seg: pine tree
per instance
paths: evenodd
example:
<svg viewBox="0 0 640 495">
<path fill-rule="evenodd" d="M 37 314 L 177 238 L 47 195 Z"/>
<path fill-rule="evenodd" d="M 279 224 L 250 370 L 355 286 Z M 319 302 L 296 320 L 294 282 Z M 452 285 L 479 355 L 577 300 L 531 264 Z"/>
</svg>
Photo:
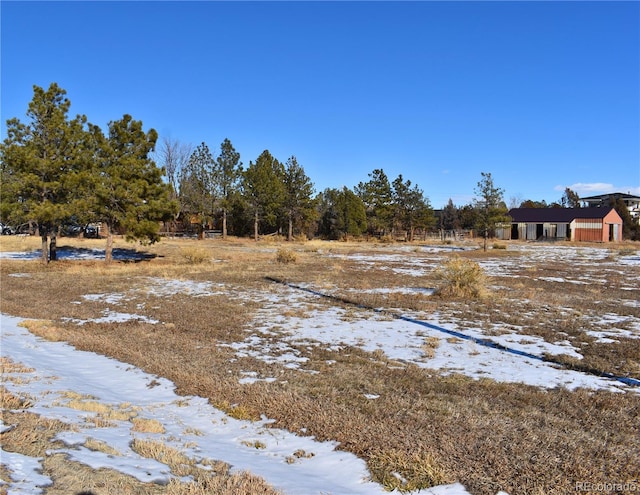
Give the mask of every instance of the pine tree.
<svg viewBox="0 0 640 495">
<path fill-rule="evenodd" d="M 367 231 L 367 223 L 366 208 L 364 203 L 361 198 L 345 186 L 342 190 L 327 188 L 317 199 L 317 203 L 320 210 L 319 215 L 320 219 L 319 230 L 320 234 L 325 237 L 331 239 L 338 239 L 343 238 L 349 235 L 361 235 Z"/>
<path fill-rule="evenodd" d="M 206 143 L 202 142 L 192 153 L 186 166 L 182 169 L 179 182 L 181 210 L 191 215 L 197 216 L 200 227 L 200 235 L 204 231 L 204 224 L 213 223 L 220 194 L 217 185 L 217 174 L 216 163 Z"/>
<path fill-rule="evenodd" d="M 295 156 L 291 156 L 286 163 L 284 179 L 285 191 L 285 200 L 284 200 L 288 224 L 287 240 L 291 242 L 293 235 L 294 225 L 298 226 L 306 220 L 307 221 L 314 217 L 315 210 L 312 198 L 313 192 L 313 185 L 311 181 L 304 171 L 303 167 L 299 165 Z"/>
<path fill-rule="evenodd" d="M 282 211 L 285 195 L 284 177 L 285 173 L 283 165 L 269 153 L 266 149 L 258 158 L 254 164 L 252 161 L 243 175 L 243 193 L 252 213 L 254 228 L 254 239 L 258 241 L 260 221 L 275 226 Z"/>
<path fill-rule="evenodd" d="M 450 197 L 447 204 L 442 211 L 441 222 L 440 228 L 445 231 L 458 231 L 461 227 L 461 223 L 460 223 L 458 210 Z"/>
<path fill-rule="evenodd" d="M 239 188 L 239 182 L 242 176 L 242 162 L 240 162 L 240 155 L 234 148 L 229 139 L 225 138 L 221 145 L 221 151 L 216 161 L 218 173 L 216 175 L 220 192 L 220 205 L 222 212 L 222 236 L 224 240 L 227 235 L 227 217 L 232 204 L 233 199 Z"/>
<path fill-rule="evenodd" d="M 85 200 L 90 166 L 84 145 L 86 117 L 78 115 L 72 120 L 67 119 L 70 103 L 65 90 L 53 82 L 47 90 L 33 85 L 34 95 L 28 106 L 27 116 L 30 122 L 25 125 L 16 118 L 7 121 L 7 137 L 0 150 L 2 174 L 2 214 L 16 222 L 35 221 L 42 240 L 42 262 L 56 259 L 56 236 L 59 225 L 85 209 Z M 52 243 L 47 248 L 49 235 Z"/>
<path fill-rule="evenodd" d="M 487 251 L 487 238 L 495 229 L 498 224 L 511 222 L 507 214 L 507 209 L 503 199 L 503 190 L 495 186 L 492 177 L 490 173 L 481 172 L 482 179 L 478 183 L 475 191 L 477 196 L 474 206 L 477 214 L 476 227 L 483 236 L 484 240 L 483 250 Z"/>
<path fill-rule="evenodd" d="M 366 206 L 369 231 L 373 233 L 381 231 L 383 234 L 390 230 L 393 218 L 393 205 L 391 185 L 385 172 L 381 169 L 376 169 L 369 174 L 370 180 L 365 183 L 360 182 L 355 188 L 355 192 L 362 200 Z"/>
<path fill-rule="evenodd" d="M 177 204 L 170 200 L 171 187 L 162 180 L 163 172 L 150 157 L 157 139 L 157 132 L 152 129 L 145 133 L 142 127 L 142 122 L 134 120 L 130 115 L 124 115 L 121 120 L 109 122 L 109 133 L 107 139 L 97 127 L 93 127 L 92 131 L 94 155 L 96 160 L 94 190 L 92 212 L 96 219 L 104 223 L 107 228 L 106 262 L 112 261 L 113 234 L 116 229 L 122 230 L 129 241 L 137 240 L 146 243 L 153 243 L 159 240 L 159 221 L 170 220 L 177 210 Z"/>
<path fill-rule="evenodd" d="M 414 235 L 416 228 L 421 228 L 425 229 L 431 227 L 435 221 L 432 209 L 427 198 L 425 198 L 423 191 L 415 184 L 413 188 L 410 180 L 404 181 L 401 174 L 393 181 L 392 200 L 393 198 L 395 224 L 404 230 L 409 231 L 409 241 L 413 241 Z"/>
</svg>

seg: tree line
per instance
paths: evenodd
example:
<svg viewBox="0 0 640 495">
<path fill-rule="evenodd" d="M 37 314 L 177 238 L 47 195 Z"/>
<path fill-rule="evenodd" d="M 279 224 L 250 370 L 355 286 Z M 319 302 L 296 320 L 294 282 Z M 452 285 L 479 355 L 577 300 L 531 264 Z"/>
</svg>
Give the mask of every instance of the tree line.
<svg viewBox="0 0 640 495">
<path fill-rule="evenodd" d="M 412 238 L 416 231 L 430 229 L 435 225 L 433 209 L 421 189 L 400 175 L 391 182 L 381 168 L 370 173 L 368 182 L 361 182 L 352 190 L 348 188 L 328 188 L 319 193 L 315 193 L 314 184 L 293 155 L 283 164 L 266 149 L 245 168 L 240 160 L 240 156 L 228 138 L 221 142 L 219 155 L 215 158 L 207 144 L 203 142 L 194 149 L 176 140 L 164 139 L 158 154 L 179 207 L 174 223 L 174 229 L 196 228 L 200 233 L 208 228 L 219 230 L 223 238 L 229 233 L 239 236 L 252 236 L 257 240 L 260 235 L 278 233 L 291 240 L 298 235 L 336 239 L 368 233 L 374 235 L 387 235 L 400 231 L 406 232 L 408 238 Z"/>
<path fill-rule="evenodd" d="M 63 226 L 70 223 L 78 224 L 101 223 L 107 240 L 106 260 L 112 260 L 113 234 L 124 234 L 127 239 L 151 243 L 159 241 L 161 223 L 173 230 L 196 230 L 199 235 L 208 229 L 220 231 L 222 235 L 254 236 L 279 232 L 290 240 L 296 235 L 317 236 L 334 239 L 367 233 L 386 235 L 403 229 L 411 238 L 417 229 L 428 229 L 435 225 L 433 210 L 422 190 L 400 175 L 390 182 L 382 169 L 373 170 L 369 181 L 360 183 L 354 190 L 329 188 L 316 194 L 312 181 L 293 155 L 283 163 L 266 150 L 245 167 L 229 139 L 224 139 L 216 156 L 204 142 L 194 148 L 176 140 L 164 139 L 157 151 L 158 134 L 154 129 L 144 130 L 143 123 L 129 115 L 108 123 L 106 133 L 84 115 L 69 116 L 70 102 L 64 89 L 53 83 L 46 89 L 33 85 L 33 98 L 28 105 L 26 124 L 15 118 L 7 119 L 7 137 L 0 146 L 0 177 L 1 181 L 0 216 L 4 223 L 33 225 L 42 239 L 42 258 L 44 262 L 56 259 L 56 241 Z"/>
<path fill-rule="evenodd" d="M 352 188 L 329 188 L 317 193 L 312 182 L 293 154 L 283 163 L 266 150 L 245 167 L 231 141 L 225 138 L 215 154 L 204 141 L 194 148 L 177 140 L 163 139 L 156 151 L 158 135 L 154 129 L 144 131 L 142 123 L 126 113 L 121 119 L 109 122 L 106 133 L 82 114 L 69 118 L 70 102 L 64 89 L 53 83 L 46 89 L 36 86 L 27 110 L 27 124 L 16 118 L 7 120 L 7 137 L 0 146 L 0 177 L 1 181 L 0 216 L 3 221 L 15 224 L 29 222 L 36 226 L 42 241 L 42 258 L 45 263 L 56 258 L 56 240 L 62 226 L 71 222 L 80 224 L 99 223 L 106 229 L 106 261 L 112 260 L 113 233 L 125 235 L 127 239 L 151 243 L 159 241 L 161 224 L 169 231 L 189 231 L 201 236 L 208 230 L 219 231 L 221 235 L 250 236 L 257 240 L 261 235 L 277 233 L 290 240 L 299 235 L 335 239 L 366 234 L 380 236 L 401 234 L 411 241 L 418 231 L 474 229 L 487 239 L 499 223 L 508 221 L 503 189 L 495 186 L 490 173 L 482 173 L 473 203 L 458 208 L 450 201 L 437 217 L 424 191 L 401 175 L 391 181 L 381 168 L 373 170 L 365 181 Z M 568 188 L 558 206 L 579 206 L 579 197 Z M 517 206 L 554 206 L 527 201 Z"/>
</svg>

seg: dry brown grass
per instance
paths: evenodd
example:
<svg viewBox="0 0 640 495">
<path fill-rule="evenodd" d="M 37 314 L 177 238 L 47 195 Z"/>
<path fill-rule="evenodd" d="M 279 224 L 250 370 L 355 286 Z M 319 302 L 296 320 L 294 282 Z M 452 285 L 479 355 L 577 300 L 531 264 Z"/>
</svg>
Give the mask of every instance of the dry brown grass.
<svg viewBox="0 0 640 495">
<path fill-rule="evenodd" d="M 638 339 L 620 338 L 617 343 L 601 344 L 585 332 L 603 327 L 597 315 L 611 313 L 639 319 L 640 307 L 619 303 L 634 297 L 626 287 L 640 277 L 640 269 L 628 267 L 625 281 L 613 267 L 602 269 L 536 262 L 525 253 L 502 250 L 462 252 L 459 258 L 473 261 L 502 260 L 512 263 L 514 276 L 487 280 L 496 297 L 439 299 L 394 292 L 368 293 L 368 289 L 414 286 L 434 287 L 434 268 L 455 256 L 448 254 L 424 254 L 417 248 L 405 254 L 426 270 L 423 277 L 412 277 L 389 269 L 391 264 L 370 266 L 341 255 L 385 253 L 385 244 L 309 242 L 295 247 L 297 263 L 274 263 L 280 241 L 255 242 L 232 239 L 228 241 L 165 241 L 148 249 L 159 257 L 143 263 L 61 262 L 44 267 L 36 262 L 1 262 L 2 312 L 50 321 L 32 328 L 52 338 L 66 340 L 80 348 L 112 356 L 174 381 L 180 393 L 201 395 L 235 417 L 252 419 L 264 414 L 292 432 L 305 431 L 321 440 L 333 440 L 366 460 L 375 479 L 399 489 L 458 479 L 475 495 L 493 495 L 500 489 L 512 494 L 565 494 L 574 491 L 576 481 L 637 479 L 640 475 L 637 459 L 640 443 L 638 416 L 640 401 L 638 395 L 539 388 L 482 380 L 476 381 L 457 375 L 444 377 L 431 371 L 388 360 L 381 351 L 369 354 L 353 347 L 336 352 L 319 347 L 297 349 L 309 360 L 304 367 L 321 373 L 300 373 L 248 357 L 237 359 L 231 349 L 217 345 L 245 340 L 253 312 L 263 303 L 219 295 L 197 298 L 184 293 L 162 298 L 129 289 L 144 286 L 146 277 L 179 278 L 224 284 L 248 291 L 268 291 L 271 285 L 264 277 L 275 276 L 294 283 L 306 283 L 366 306 L 435 312 L 471 322 L 489 333 L 509 328 L 550 341 L 569 340 L 585 357 L 583 362 L 596 369 L 640 377 Z M 147 315 L 164 323 L 158 326 L 140 322 L 77 325 L 61 320 L 65 317 L 84 319 L 98 317 L 108 304 L 81 299 L 84 294 L 106 294 L 127 293 L 118 310 Z M 181 492 L 173 492 L 173 481 L 165 493 L 270 493 L 261 481 L 215 476 L 211 479 L 199 478 Z M 196 245 L 221 263 L 185 264 L 180 249 Z M 238 380 L 247 368 L 279 381 L 238 386 Z M 554 282 L 544 278 L 581 276 L 597 281 L 588 285 Z M 117 493 L 157 493 L 157 487 L 128 488 Z M 50 493 L 65 493 L 55 489 L 67 476 L 59 475 Z M 309 310 L 292 309 L 286 314 L 299 317 Z M 83 485 L 101 495 L 115 491 Z M 367 399 L 364 394 L 377 394 L 377 400 Z M 351 318 L 363 318 L 354 309 Z M 75 398 L 87 404 L 91 398 Z M 436 349 L 428 340 L 425 347 Z"/>
<path fill-rule="evenodd" d="M 7 390 L 4 386 L 0 386 L 0 402 L 2 409 L 13 410 L 17 410 L 26 409 L 32 406 L 33 404 L 31 399 L 23 396 L 18 396 Z"/>
<path fill-rule="evenodd" d="M 374 478 L 378 480 L 387 490 L 412 491 L 428 486 L 434 486 L 449 483 L 456 481 L 445 473 L 444 469 L 435 463 L 430 453 L 420 452 L 409 453 L 402 451 L 397 451 L 386 449 L 381 449 L 371 455 L 369 461 L 369 466 Z"/>
<path fill-rule="evenodd" d="M 158 420 L 146 418 L 132 418 L 133 428 L 132 426 L 132 431 L 140 432 L 153 433 L 165 433 L 165 429 L 161 422 L 158 421 Z"/>
<path fill-rule="evenodd" d="M 481 299 L 487 296 L 487 278 L 479 264 L 468 259 L 457 257 L 446 262 L 434 272 L 434 276 L 438 284 L 436 290 L 436 294 L 445 299 Z"/>
<path fill-rule="evenodd" d="M 181 253 L 186 263 L 191 264 L 200 264 L 210 260 L 210 254 L 207 250 L 203 248 L 193 247 L 189 247 L 181 249 Z"/>
</svg>

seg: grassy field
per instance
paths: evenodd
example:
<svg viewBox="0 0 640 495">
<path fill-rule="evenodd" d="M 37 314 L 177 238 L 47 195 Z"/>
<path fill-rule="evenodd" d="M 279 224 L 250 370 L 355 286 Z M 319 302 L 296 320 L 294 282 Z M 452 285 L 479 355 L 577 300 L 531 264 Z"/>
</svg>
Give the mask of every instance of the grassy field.
<svg viewBox="0 0 640 495">
<path fill-rule="evenodd" d="M 602 245 L 509 244 L 508 249 L 423 251 L 421 244 L 346 243 L 313 241 L 289 244 L 276 239 L 260 241 L 164 239 L 160 244 L 137 248 L 154 256 L 143 261 L 60 260 L 45 266 L 36 260 L 1 259 L 1 312 L 46 321 L 29 329 L 47 338 L 66 341 L 77 347 L 113 357 L 174 381 L 180 393 L 199 395 L 237 418 L 273 417 L 275 426 L 329 440 L 365 459 L 374 478 L 392 489 L 398 482 L 392 473 L 402 473 L 406 490 L 459 480 L 474 495 L 492 495 L 501 489 L 512 495 L 573 494 L 577 483 L 622 483 L 640 479 L 640 393 L 544 388 L 448 373 L 390 359 L 382 349 L 368 352 L 359 347 L 301 346 L 295 350 L 305 357 L 305 373 L 249 354 L 239 357 L 231 345 L 245 340 L 260 313 L 278 297 L 276 279 L 334 295 L 317 304 L 341 307 L 349 318 L 363 318 L 357 306 L 387 309 L 471 323 L 493 334 L 506 328 L 551 343 L 566 339 L 584 357 L 555 356 L 570 367 L 640 379 L 640 264 L 619 264 L 621 259 L 638 253 L 638 244 Z M 469 260 L 485 267 L 481 290 L 465 294 L 454 290 L 439 296 L 392 290 L 409 286 L 436 287 L 444 280 L 441 268 L 451 261 Z M 86 299 L 87 294 L 121 294 L 117 309 L 159 321 L 96 322 L 107 306 L 104 298 Z M 18 453 L 39 446 L 43 453 L 57 425 L 46 425 L 9 442 L 6 434 L 2 442 Z M 73 486 L 68 466 L 51 459 L 48 465 L 56 484 L 48 493 L 69 493 Z M 0 252 L 28 251 L 40 247 L 38 238 L 1 236 Z M 60 239 L 59 247 L 104 248 L 104 240 Z M 174 488 L 151 486 L 121 489 L 121 493 L 193 493 Z M 312 313 L 309 307 L 292 306 L 281 315 L 280 325 Z M 248 369 L 260 376 L 278 376 L 278 381 L 238 385 Z M 221 290 L 201 298 L 192 291 L 195 283 L 212 283 Z M 189 281 L 185 289 L 162 294 L 150 286 Z M 207 493 L 270 493 L 267 488 L 239 488 L 235 488 Z M 610 329 L 623 330 L 612 339 L 597 338 L 594 332 Z M 14 415 L 9 394 L 3 394 L 3 416 Z M 572 249 L 572 258 L 546 256 L 551 250 Z M 262 338 L 278 343 L 278 332 L 262 332 Z M 377 391 L 380 397 L 374 401 L 363 398 L 363 391 Z M 438 344 L 427 340 L 423 351 L 428 355 Z M 116 248 L 136 249 L 118 239 Z M 44 432 L 37 441 L 31 437 L 36 430 Z M 18 406 L 28 412 L 28 402 Z M 594 257 L 592 247 L 603 256 Z"/>
</svg>

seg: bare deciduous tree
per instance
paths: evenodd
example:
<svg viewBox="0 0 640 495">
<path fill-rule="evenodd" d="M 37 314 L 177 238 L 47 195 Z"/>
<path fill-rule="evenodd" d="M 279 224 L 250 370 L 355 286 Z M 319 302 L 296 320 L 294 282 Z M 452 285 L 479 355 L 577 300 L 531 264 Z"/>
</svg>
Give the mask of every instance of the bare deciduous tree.
<svg viewBox="0 0 640 495">
<path fill-rule="evenodd" d="M 173 190 L 173 199 L 177 199 L 178 193 L 178 179 L 180 172 L 188 163 L 194 147 L 188 143 L 183 143 L 176 139 L 164 137 L 157 152 L 159 165 L 164 167 L 166 176 Z"/>
</svg>

